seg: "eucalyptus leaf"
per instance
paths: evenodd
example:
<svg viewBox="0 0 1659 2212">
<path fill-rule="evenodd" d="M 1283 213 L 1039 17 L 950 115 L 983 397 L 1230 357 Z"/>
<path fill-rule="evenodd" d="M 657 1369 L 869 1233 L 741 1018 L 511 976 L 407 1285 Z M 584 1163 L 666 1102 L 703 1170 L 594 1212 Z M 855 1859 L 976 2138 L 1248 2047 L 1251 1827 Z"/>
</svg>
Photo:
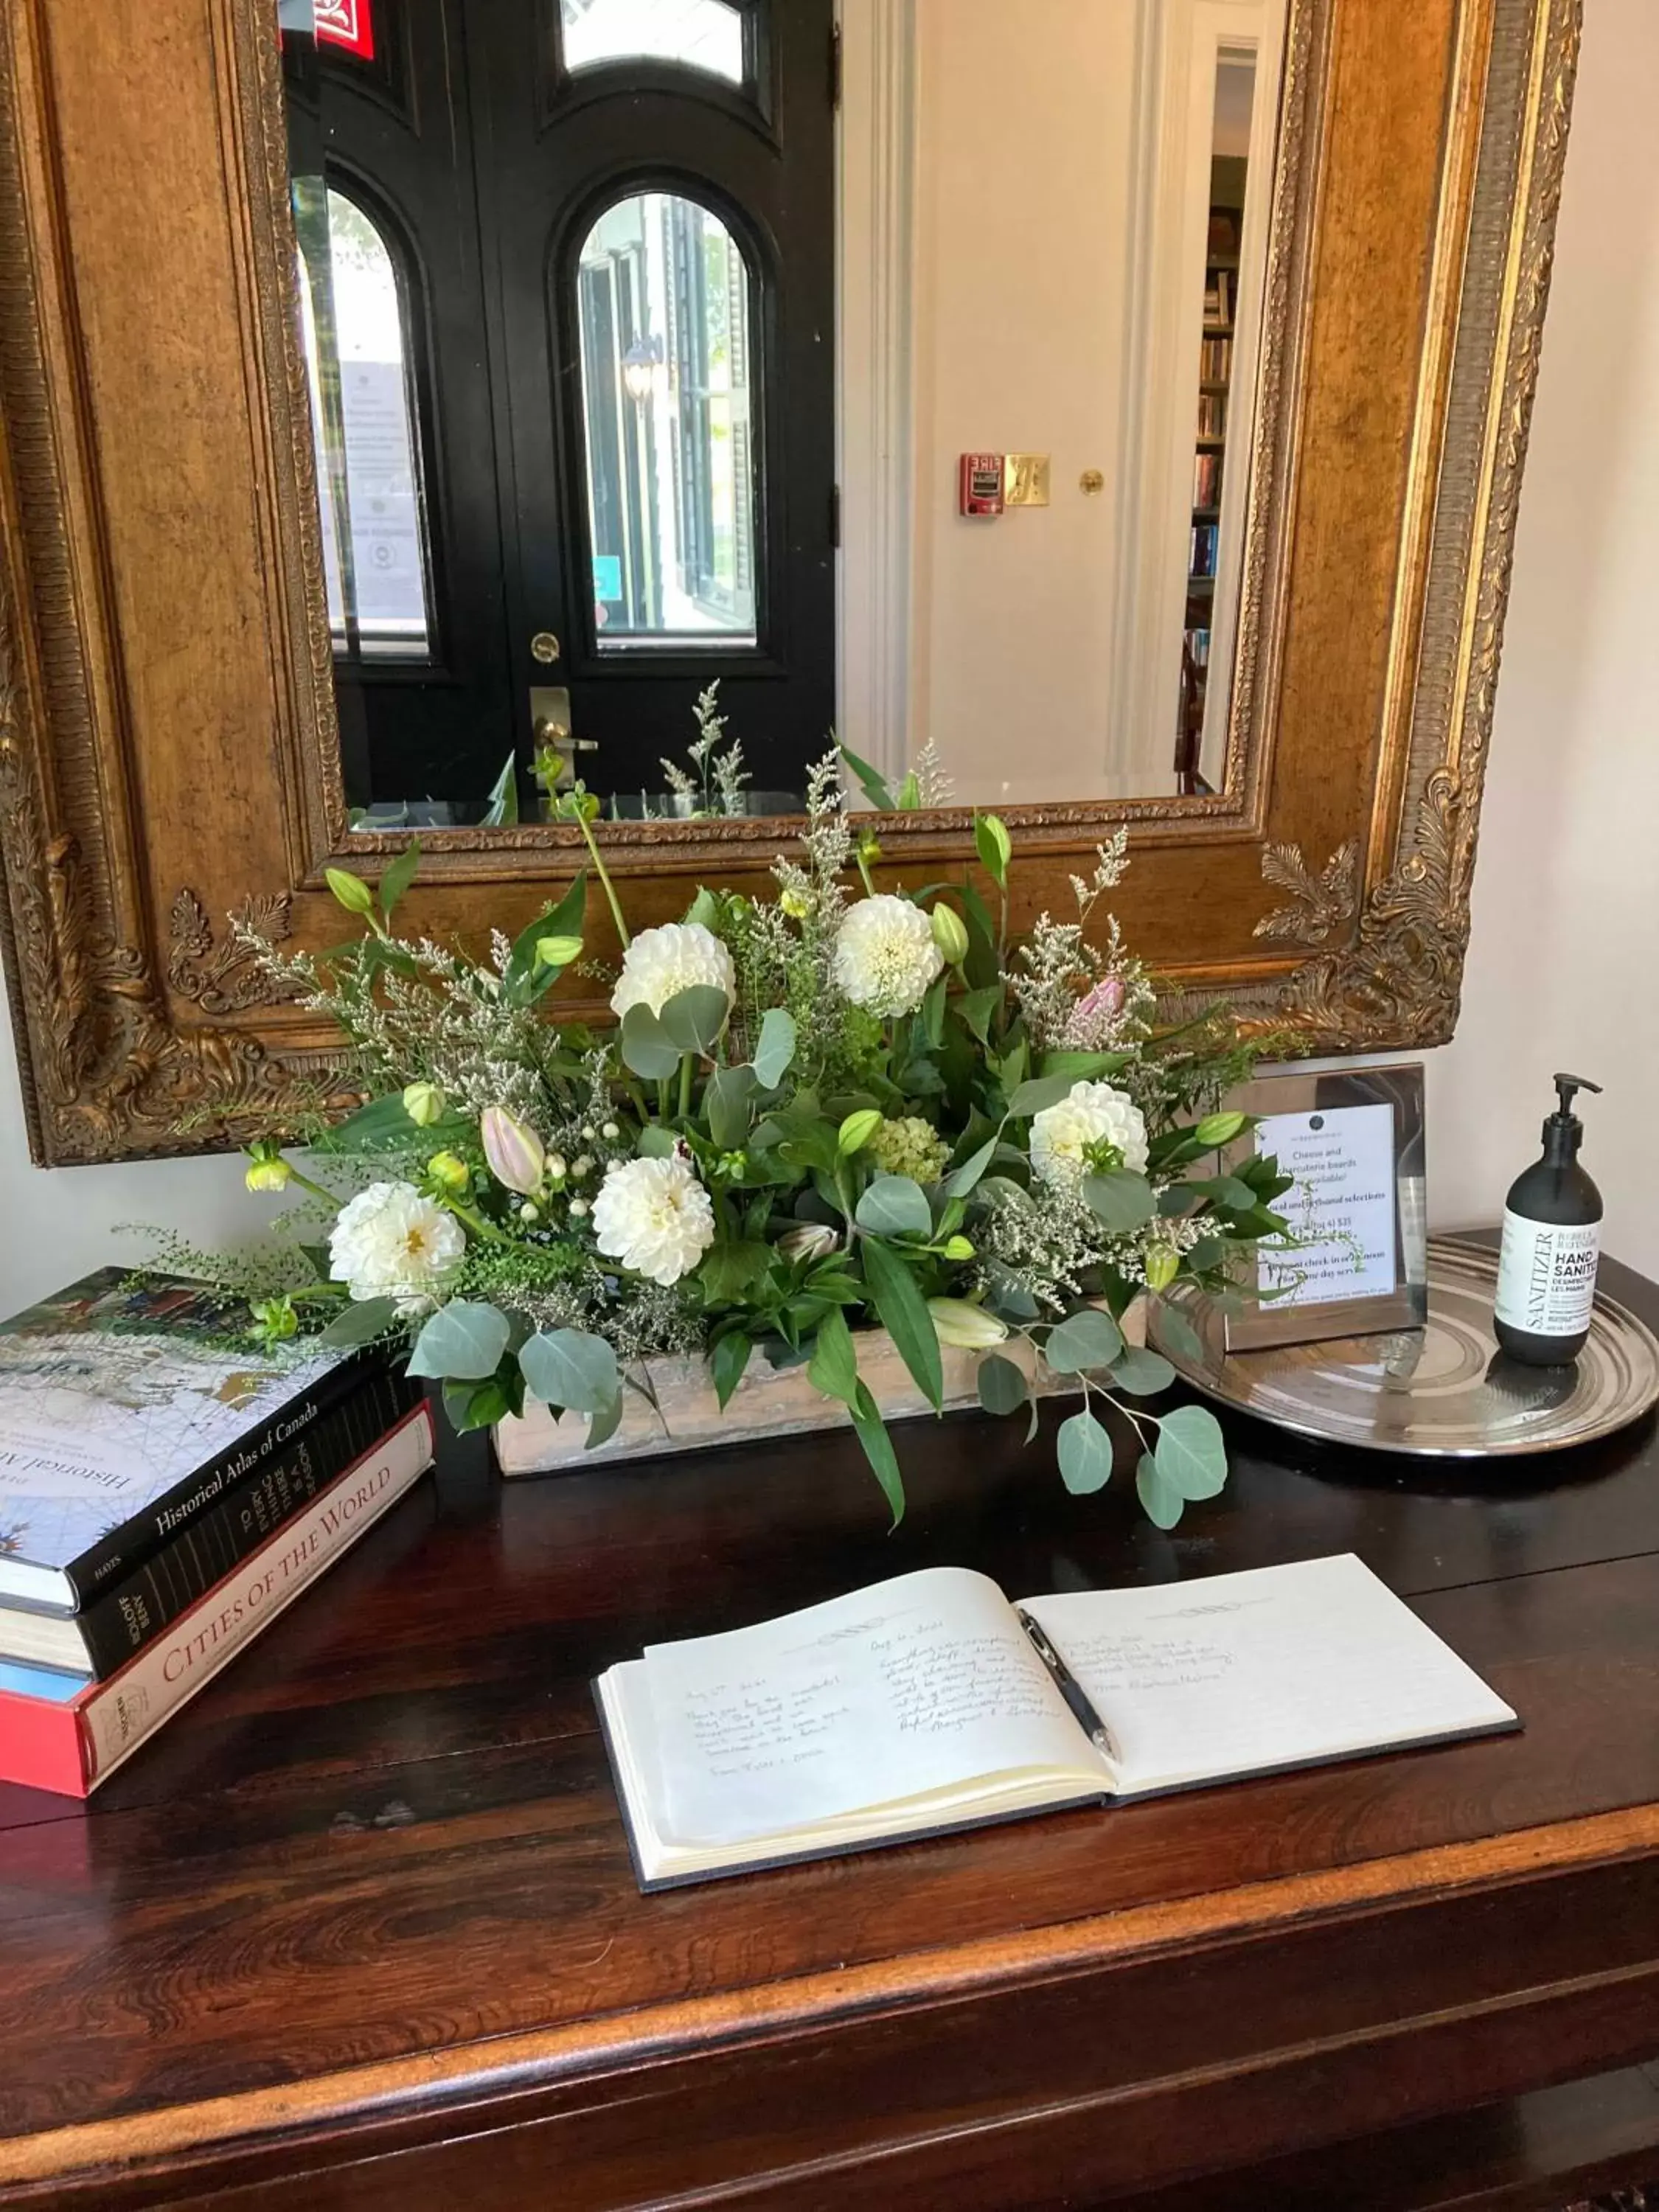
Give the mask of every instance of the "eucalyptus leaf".
<svg viewBox="0 0 1659 2212">
<path fill-rule="evenodd" d="M 638 1157 L 650 1158 L 667 1158 L 676 1155 L 679 1142 L 673 1132 L 659 1123 L 649 1122 L 641 1129 L 636 1148 Z"/>
<path fill-rule="evenodd" d="M 878 1315 L 913 1379 L 936 1411 L 941 1410 L 943 1399 L 942 1358 L 934 1319 L 908 1267 L 894 1250 L 872 1237 L 862 1247 L 863 1267 Z"/>
<path fill-rule="evenodd" d="M 1062 1074 L 1036 1078 L 1021 1082 L 1013 1091 L 1008 1103 L 1008 1114 L 1011 1118 L 1030 1117 L 1059 1103 L 1069 1096 L 1074 1079 Z"/>
<path fill-rule="evenodd" d="M 725 1028 L 732 1004 L 726 992 L 714 985 L 694 985 L 669 998 L 662 1006 L 658 1018 L 667 1036 L 682 1053 L 711 1054 Z"/>
<path fill-rule="evenodd" d="M 1127 1346 L 1110 1370 L 1111 1385 L 1137 1397 L 1152 1397 L 1170 1387 L 1176 1378 L 1176 1370 L 1169 1360 L 1154 1351 L 1133 1346 Z"/>
<path fill-rule="evenodd" d="M 1158 1474 L 1188 1500 L 1201 1500 L 1215 1496 L 1224 1486 L 1228 1472 L 1224 1440 L 1218 1421 L 1208 1409 L 1193 1405 L 1178 1407 L 1161 1419 L 1155 1455 Z"/>
<path fill-rule="evenodd" d="M 677 1073 L 682 1053 L 651 1009 L 641 1003 L 628 1007 L 621 1024 L 621 1056 L 631 1072 L 647 1080 L 661 1081 Z"/>
<path fill-rule="evenodd" d="M 1000 1354 L 991 1353 L 981 1360 L 975 1379 L 981 1403 L 986 1412 L 1003 1416 L 1012 1413 L 1025 1402 L 1030 1394 L 1025 1375 L 1015 1362 Z"/>
<path fill-rule="evenodd" d="M 1205 1355 L 1202 1340 L 1185 1313 L 1177 1306 L 1166 1301 L 1160 1304 L 1157 1310 L 1155 1329 L 1160 1340 L 1167 1347 L 1189 1360 L 1200 1361 Z"/>
<path fill-rule="evenodd" d="M 343 1348 L 368 1343 L 386 1334 L 395 1325 L 398 1301 L 391 1297 L 380 1297 L 351 1302 L 335 1316 L 316 1340 L 320 1346 L 331 1348 Z"/>
<path fill-rule="evenodd" d="M 1144 1510 L 1156 1526 L 1166 1531 L 1176 1527 L 1182 1516 L 1184 1503 L 1181 1492 L 1162 1474 L 1152 1455 L 1143 1455 L 1138 1465 L 1136 1480 L 1137 1492 Z"/>
<path fill-rule="evenodd" d="M 610 1440 L 620 1427 L 625 1403 L 619 1389 L 615 1396 L 596 1409 L 591 1415 L 585 1449 L 591 1451 Z"/>
<path fill-rule="evenodd" d="M 1085 1176 L 1081 1195 L 1103 1226 L 1116 1233 L 1128 1233 L 1145 1225 L 1155 1217 L 1158 1203 L 1152 1186 L 1145 1176 L 1122 1170 Z"/>
<path fill-rule="evenodd" d="M 722 1152 L 740 1152 L 748 1139 L 752 1117 L 752 1098 L 758 1084 L 755 1067 L 741 1064 L 717 1068 L 710 1078 L 704 1094 L 703 1104 L 713 1140 Z"/>
<path fill-rule="evenodd" d="M 1113 1471 L 1114 1451 L 1109 1434 L 1086 1408 L 1061 1423 L 1056 1438 L 1059 1464 L 1066 1488 L 1075 1494 L 1090 1494 L 1103 1487 Z"/>
<path fill-rule="evenodd" d="M 498 1377 L 492 1376 L 481 1382 L 464 1381 L 445 1383 L 442 1395 L 446 1413 L 457 1433 L 463 1434 L 492 1425 L 517 1411 L 507 1389 Z"/>
<path fill-rule="evenodd" d="M 1109 1366 L 1121 1356 L 1125 1346 L 1121 1330 L 1108 1313 L 1089 1307 L 1068 1317 L 1051 1331 L 1043 1346 L 1043 1355 L 1051 1369 L 1062 1373 L 1086 1372 Z"/>
<path fill-rule="evenodd" d="M 529 1389 L 544 1403 L 585 1413 L 594 1413 L 620 1394 L 621 1382 L 615 1352 L 608 1340 L 586 1332 L 565 1329 L 532 1335 L 519 1351 L 519 1362 Z"/>
<path fill-rule="evenodd" d="M 858 1226 L 873 1235 L 892 1237 L 908 1235 L 932 1236 L 933 1218 L 927 1199 L 921 1186 L 908 1177 L 878 1175 L 859 1199 L 855 1216 Z"/>
<path fill-rule="evenodd" d="M 409 1359 L 407 1371 L 410 1376 L 479 1381 L 494 1375 L 508 1345 L 512 1328 L 505 1314 L 489 1304 L 457 1299 L 438 1309 L 424 1324 Z"/>
<path fill-rule="evenodd" d="M 1046 1076 L 1064 1077 L 1071 1082 L 1097 1079 L 1121 1072 L 1133 1062 L 1134 1055 L 1127 1052 L 1093 1052 L 1064 1049 L 1049 1050 L 1042 1056 L 1042 1073 Z"/>
<path fill-rule="evenodd" d="M 763 1017 L 754 1055 L 755 1075 L 762 1087 L 770 1090 L 780 1083 L 793 1060 L 798 1043 L 798 1030 L 793 1018 L 784 1008 L 769 1008 Z"/>
</svg>

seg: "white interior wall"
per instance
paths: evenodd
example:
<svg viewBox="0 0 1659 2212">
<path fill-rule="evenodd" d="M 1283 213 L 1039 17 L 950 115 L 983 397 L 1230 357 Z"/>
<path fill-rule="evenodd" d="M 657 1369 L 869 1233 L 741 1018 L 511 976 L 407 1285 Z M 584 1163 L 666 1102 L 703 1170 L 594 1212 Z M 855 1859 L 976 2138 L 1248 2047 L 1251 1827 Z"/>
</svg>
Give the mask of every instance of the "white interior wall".
<svg viewBox="0 0 1659 2212">
<path fill-rule="evenodd" d="M 1599 0 L 1589 15 L 1559 233 L 1554 289 L 1522 507 L 1474 898 L 1474 929 L 1458 1039 L 1430 1059 L 1431 1213 L 1442 1226 L 1492 1220 L 1509 1181 L 1531 1157 L 1557 1066 L 1603 1080 L 1607 1097 L 1585 1100 L 1586 1162 L 1607 1194 L 1607 1249 L 1659 1274 L 1659 1197 L 1650 1161 L 1659 1100 L 1659 672 L 1650 601 L 1653 518 L 1659 511 L 1659 198 L 1650 190 L 1650 87 L 1659 80 L 1659 13 L 1648 0 Z M 245 1233 L 266 1217 L 225 1158 L 40 1173 L 28 1165 L 9 1029 L 0 1027 L 0 1310 L 10 1310 L 94 1265 L 137 1249 L 114 1224 L 148 1220 L 216 1243 Z M 1009 641 L 988 634 L 979 658 L 987 672 L 1017 656 Z M 1029 696 L 1015 689 L 1019 722 L 1030 722 Z"/>
</svg>

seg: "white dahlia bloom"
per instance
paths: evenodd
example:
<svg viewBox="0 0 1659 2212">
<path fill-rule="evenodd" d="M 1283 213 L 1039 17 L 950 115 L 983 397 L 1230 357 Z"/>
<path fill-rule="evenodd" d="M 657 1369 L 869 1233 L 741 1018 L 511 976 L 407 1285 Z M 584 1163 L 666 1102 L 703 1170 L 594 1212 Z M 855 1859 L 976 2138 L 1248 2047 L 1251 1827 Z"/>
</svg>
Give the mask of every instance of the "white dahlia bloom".
<svg viewBox="0 0 1659 2212">
<path fill-rule="evenodd" d="M 1087 1150 L 1103 1140 L 1117 1147 L 1126 1170 L 1139 1174 L 1146 1171 L 1148 1156 L 1144 1115 L 1127 1094 L 1103 1082 L 1080 1081 L 1073 1085 L 1067 1097 L 1033 1116 L 1030 1146 L 1032 1170 L 1040 1181 L 1054 1187 L 1079 1182 L 1085 1170 Z"/>
<path fill-rule="evenodd" d="M 643 1005 L 657 1015 L 667 1001 L 683 991 L 700 985 L 717 988 L 731 1001 L 735 996 L 736 981 L 732 957 L 725 944 L 701 923 L 668 923 L 635 935 L 624 954 L 622 971 L 611 999 L 611 1008 L 620 1018 L 633 1006 Z"/>
<path fill-rule="evenodd" d="M 835 981 L 849 1001 L 884 1018 L 914 1013 L 945 964 L 927 914 L 902 897 L 878 894 L 859 902 L 849 909 L 839 928 L 834 956 Z"/>
<path fill-rule="evenodd" d="M 611 1163 L 592 1211 L 599 1251 L 665 1288 L 693 1271 L 715 1238 L 712 1201 L 687 1159 L 677 1155 Z"/>
<path fill-rule="evenodd" d="M 448 1212 L 406 1182 L 374 1183 L 349 1200 L 337 1216 L 330 1238 L 331 1277 L 345 1282 L 353 1301 L 394 1297 L 403 1315 L 422 1312 L 434 1304 L 465 1255 L 465 1239 L 460 1225 Z"/>
</svg>

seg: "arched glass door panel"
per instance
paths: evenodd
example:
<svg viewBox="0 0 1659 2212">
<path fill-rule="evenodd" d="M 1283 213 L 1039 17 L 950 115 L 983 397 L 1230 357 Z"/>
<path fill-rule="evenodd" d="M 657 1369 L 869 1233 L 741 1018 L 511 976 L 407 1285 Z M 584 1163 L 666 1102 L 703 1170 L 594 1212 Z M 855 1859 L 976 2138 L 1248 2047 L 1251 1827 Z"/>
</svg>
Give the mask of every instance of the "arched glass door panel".
<svg viewBox="0 0 1659 2212">
<path fill-rule="evenodd" d="M 661 646 L 754 644 L 757 637 L 757 452 L 750 269 L 737 240 L 713 210 L 680 195 L 647 191 L 616 203 L 593 224 L 581 248 L 577 274 L 588 514 L 598 650 L 605 653 Z"/>
<path fill-rule="evenodd" d="M 746 76 L 743 13 L 723 0 L 560 0 L 564 66 L 573 74 L 611 62 L 633 58 L 664 61 L 700 70 L 737 84 Z"/>
</svg>

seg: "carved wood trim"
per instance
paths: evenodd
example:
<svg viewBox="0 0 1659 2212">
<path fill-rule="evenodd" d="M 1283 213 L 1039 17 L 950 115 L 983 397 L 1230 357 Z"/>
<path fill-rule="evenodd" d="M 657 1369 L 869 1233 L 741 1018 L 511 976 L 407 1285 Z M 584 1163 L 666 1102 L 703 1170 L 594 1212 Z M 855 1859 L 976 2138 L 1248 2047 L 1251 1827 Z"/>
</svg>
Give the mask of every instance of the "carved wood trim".
<svg viewBox="0 0 1659 2212">
<path fill-rule="evenodd" d="M 303 368 L 297 357 L 275 8 L 269 0 L 0 1 L 0 918 L 32 1148 L 48 1164 L 187 1151 L 283 1124 L 328 1090 L 326 1039 L 299 1008 L 270 1002 L 225 933 L 231 912 L 268 913 L 308 945 L 336 933 L 321 868 L 343 850 L 371 873 L 403 841 L 346 833 Z M 1330 727 L 1332 793 L 1297 796 L 1286 749 L 1308 756 L 1321 709 L 1301 636 L 1334 593 L 1310 566 L 1310 445 L 1333 471 L 1328 384 L 1344 368 L 1321 347 L 1329 240 L 1352 215 L 1334 180 L 1358 159 L 1340 71 L 1358 52 L 1388 71 L 1385 6 L 1292 0 L 1253 492 L 1227 795 L 1007 810 L 1028 862 L 1020 896 L 1033 908 L 1064 895 L 1064 874 L 1111 823 L 1128 822 L 1135 855 L 1123 917 L 1139 949 L 1183 987 L 1300 1030 L 1321 1049 L 1427 1045 L 1449 1036 L 1457 1008 L 1480 798 L 1577 47 L 1579 0 L 1424 0 L 1422 52 L 1449 25 L 1445 118 L 1396 120 L 1418 165 L 1437 162 L 1438 207 L 1398 514 L 1377 522 L 1400 546 L 1386 684 L 1373 699 L 1354 681 Z M 478 937 L 487 919 L 509 925 L 580 865 L 573 831 L 532 828 L 441 833 L 411 902 L 417 927 Z M 690 876 L 757 888 L 789 823 L 620 824 L 607 832 L 640 927 L 681 909 Z M 911 881 L 966 854 L 961 809 L 882 822 L 886 869 Z M 189 193 L 154 186 L 146 267 L 154 313 L 106 307 L 132 261 L 131 196 L 190 134 Z M 155 641 L 199 591 L 210 611 Z M 182 374 L 198 404 L 161 406 Z M 1390 458 L 1379 435 L 1367 461 L 1376 477 Z"/>
</svg>

